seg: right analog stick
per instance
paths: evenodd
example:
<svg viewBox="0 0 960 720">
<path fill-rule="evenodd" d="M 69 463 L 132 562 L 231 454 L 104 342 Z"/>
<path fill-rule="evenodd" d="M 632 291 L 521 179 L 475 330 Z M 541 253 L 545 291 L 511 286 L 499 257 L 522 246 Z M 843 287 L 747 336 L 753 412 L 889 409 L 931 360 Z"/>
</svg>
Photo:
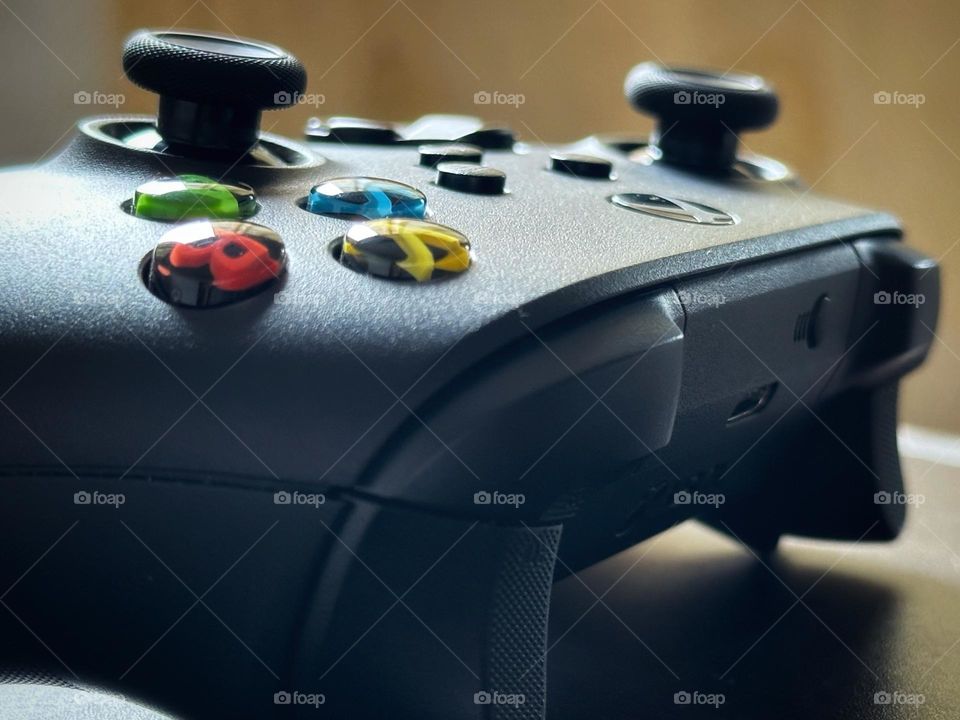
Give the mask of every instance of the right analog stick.
<svg viewBox="0 0 960 720">
<path fill-rule="evenodd" d="M 760 76 L 666 67 L 657 63 L 649 62 L 635 66 L 628 74 L 625 83 L 625 94 L 636 109 L 655 118 L 657 123 L 652 142 L 660 151 L 662 161 L 707 173 L 726 173 L 736 160 L 740 131 L 763 129 L 775 120 L 779 107 L 778 98 L 773 88 Z"/>
</svg>

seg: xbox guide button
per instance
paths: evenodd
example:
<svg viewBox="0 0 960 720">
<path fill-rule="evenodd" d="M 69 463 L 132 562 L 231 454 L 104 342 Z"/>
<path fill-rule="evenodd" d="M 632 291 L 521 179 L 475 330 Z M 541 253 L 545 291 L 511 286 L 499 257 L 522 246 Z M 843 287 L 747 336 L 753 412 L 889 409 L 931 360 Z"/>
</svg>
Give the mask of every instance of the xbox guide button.
<svg viewBox="0 0 960 720">
<path fill-rule="evenodd" d="M 739 221 L 736 217 L 720 210 L 701 203 L 674 198 L 668 198 L 652 194 L 640 193 L 619 193 L 608 198 L 615 206 L 661 218 L 705 225 L 733 225 Z"/>
</svg>

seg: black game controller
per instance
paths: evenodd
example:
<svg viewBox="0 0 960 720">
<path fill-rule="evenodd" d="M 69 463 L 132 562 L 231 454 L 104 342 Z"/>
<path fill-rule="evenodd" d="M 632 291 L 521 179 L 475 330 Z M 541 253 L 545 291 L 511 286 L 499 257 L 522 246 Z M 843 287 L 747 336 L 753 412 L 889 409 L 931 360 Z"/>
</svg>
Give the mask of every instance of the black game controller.
<svg viewBox="0 0 960 720">
<path fill-rule="evenodd" d="M 428 116 L 407 125 L 340 117 L 311 121 L 301 143 L 259 131 L 262 111 L 299 103 L 307 79 L 302 65 L 284 50 L 260 42 L 200 33 L 141 31 L 128 40 L 122 61 L 129 80 L 160 94 L 159 116 L 86 118 L 64 152 L 39 166 L 4 171 L 0 303 L 0 438 L 4 478 L 0 679 L 65 683 L 123 694 L 182 718 L 259 718 L 324 717 L 541 718 L 545 715 L 548 605 L 552 582 L 693 516 L 765 552 L 785 533 L 857 540 L 888 540 L 902 528 L 904 503 L 895 432 L 898 380 L 926 358 L 937 316 L 939 282 L 936 262 L 904 245 L 894 217 L 814 195 L 780 162 L 741 151 L 737 133 L 770 125 L 779 110 L 775 93 L 761 78 L 639 65 L 627 76 L 627 98 L 659 122 L 651 140 L 595 136 L 561 147 L 528 146 L 506 128 L 459 116 Z"/>
</svg>

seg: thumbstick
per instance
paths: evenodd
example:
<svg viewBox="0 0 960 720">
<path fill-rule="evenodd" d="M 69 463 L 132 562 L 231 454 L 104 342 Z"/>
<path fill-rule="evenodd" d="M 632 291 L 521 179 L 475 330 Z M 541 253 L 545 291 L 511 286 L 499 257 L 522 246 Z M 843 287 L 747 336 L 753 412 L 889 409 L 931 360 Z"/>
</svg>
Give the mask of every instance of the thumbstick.
<svg viewBox="0 0 960 720">
<path fill-rule="evenodd" d="M 779 101 L 774 89 L 760 76 L 666 67 L 656 63 L 648 62 L 636 66 L 628 73 L 625 83 L 625 95 L 636 109 L 657 119 L 657 125 L 651 142 L 660 149 L 661 161 L 708 173 L 724 173 L 735 162 L 740 131 L 762 129 L 774 121 L 778 113 Z"/>
<path fill-rule="evenodd" d="M 122 60 L 124 73 L 135 84 L 160 95 L 157 130 L 167 143 L 214 151 L 248 151 L 257 141 L 261 110 L 295 105 L 306 86 L 306 71 L 298 59 L 281 48 L 258 41 L 213 33 L 141 30 L 131 35 L 124 46 Z"/>
</svg>

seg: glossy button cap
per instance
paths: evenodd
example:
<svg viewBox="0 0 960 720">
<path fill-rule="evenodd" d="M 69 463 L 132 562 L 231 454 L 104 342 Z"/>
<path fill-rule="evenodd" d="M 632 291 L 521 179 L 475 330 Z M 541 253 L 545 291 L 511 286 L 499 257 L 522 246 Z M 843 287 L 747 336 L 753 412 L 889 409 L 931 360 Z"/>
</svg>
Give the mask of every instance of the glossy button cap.
<svg viewBox="0 0 960 720">
<path fill-rule="evenodd" d="M 660 218 L 707 225 L 733 225 L 739 221 L 736 217 L 723 211 L 697 202 L 675 198 L 668 198 L 656 195 L 643 193 L 620 193 L 609 197 L 610 201 L 616 206 Z"/>
<path fill-rule="evenodd" d="M 441 187 L 456 191 L 476 194 L 497 195 L 505 192 L 506 175 L 503 171 L 491 167 L 466 163 L 450 163 L 446 162 L 437 165 L 438 172 L 436 180 L 436 184 Z"/>
<path fill-rule="evenodd" d="M 420 165 L 434 167 L 441 162 L 457 162 L 482 163 L 483 149 L 474 145 L 460 144 L 431 144 L 419 146 L 420 160 Z"/>
<path fill-rule="evenodd" d="M 401 138 L 392 124 L 363 118 L 347 117 L 332 117 L 324 121 L 314 117 L 308 122 L 305 133 L 309 139 L 350 144 L 385 145 L 395 144 Z"/>
<path fill-rule="evenodd" d="M 612 163 L 606 159 L 583 154 L 567 153 L 552 153 L 550 157 L 550 169 L 555 172 L 572 175 L 578 177 L 594 179 L 610 179 L 612 168 Z"/>
<path fill-rule="evenodd" d="M 516 141 L 514 133 L 507 127 L 486 124 L 478 117 L 446 114 L 429 114 L 421 117 L 409 125 L 398 129 L 403 141 L 407 142 L 430 143 L 464 143 L 490 150 L 499 149 L 510 150 Z M 481 104 L 484 98 L 489 101 L 491 97 L 485 93 L 478 93 Z"/>
<path fill-rule="evenodd" d="M 341 177 L 324 181 L 312 188 L 306 201 L 306 209 L 313 213 L 357 219 L 375 219 L 393 217 L 423 218 L 426 211 L 426 199 L 423 193 L 413 187 L 387 179 L 368 177 Z"/>
<path fill-rule="evenodd" d="M 149 219 L 174 222 L 192 218 L 239 219 L 252 216 L 258 209 L 255 193 L 251 187 L 238 183 L 222 183 L 201 175 L 181 175 L 150 181 L 138 187 L 132 200 L 129 204 L 129 211 L 136 216 Z"/>
<path fill-rule="evenodd" d="M 463 136 L 458 139 L 462 142 L 476 145 L 483 148 L 493 150 L 507 150 L 512 149 L 516 141 L 516 137 L 512 130 L 506 127 L 492 126 L 486 126 L 476 131 Z"/>
<path fill-rule="evenodd" d="M 286 262 L 285 246 L 279 236 L 269 228 L 247 222 L 201 220 L 179 225 L 164 235 L 149 258 L 148 287 L 155 295 L 174 305 L 197 308 L 222 305 L 246 298 L 262 290 L 282 275 Z"/>
<path fill-rule="evenodd" d="M 465 272 L 471 265 L 470 246 L 466 237 L 452 228 L 424 221 L 411 219 L 382 219 L 353 225 L 343 237 L 340 252 L 340 262 L 351 269 L 384 278 L 424 282 L 446 276 Z"/>
</svg>

